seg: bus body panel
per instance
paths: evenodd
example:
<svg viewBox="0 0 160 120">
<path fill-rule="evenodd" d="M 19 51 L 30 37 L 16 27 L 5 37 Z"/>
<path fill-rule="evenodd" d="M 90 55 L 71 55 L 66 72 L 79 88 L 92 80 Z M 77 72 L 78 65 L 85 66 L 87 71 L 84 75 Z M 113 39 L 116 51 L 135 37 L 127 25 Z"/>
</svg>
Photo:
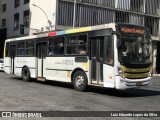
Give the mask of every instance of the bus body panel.
<svg viewBox="0 0 160 120">
<path fill-rule="evenodd" d="M 103 67 L 103 71 L 104 71 L 103 75 L 104 83 L 104 87 L 114 88 L 115 86 L 115 81 L 114 68 L 113 66 L 105 65 L 104 63 Z"/>
<path fill-rule="evenodd" d="M 18 76 L 22 76 L 22 70 L 24 66 L 28 67 L 30 71 L 31 77 L 34 78 L 36 77 L 36 68 L 35 63 L 36 65 L 35 61 L 35 57 L 24 57 L 26 58 L 22 57 L 16 57 L 15 60 L 15 74 Z"/>
<path fill-rule="evenodd" d="M 46 69 L 44 73 L 44 78 L 45 76 L 47 80 L 53 80 L 67 82 L 71 82 L 71 76 L 73 71 L 77 69 L 81 69 L 83 71 L 87 73 L 89 68 L 88 69 L 89 63 L 87 62 L 88 63 L 84 62 L 75 62 L 75 57 L 46 57 L 45 62 L 45 69 Z"/>
<path fill-rule="evenodd" d="M 4 71 L 9 74 L 10 74 L 10 58 L 9 57 L 5 57 L 4 59 L 4 63 L 5 67 L 4 65 Z"/>
<path fill-rule="evenodd" d="M 121 78 L 123 77 L 117 76 L 116 77 L 116 89 L 123 89 L 121 90 L 129 88 L 134 88 L 140 86 L 148 86 L 152 85 L 152 79 L 153 78 L 149 77 L 142 79 L 134 79 L 134 81 L 129 79 L 124 78 L 126 79 Z"/>
</svg>

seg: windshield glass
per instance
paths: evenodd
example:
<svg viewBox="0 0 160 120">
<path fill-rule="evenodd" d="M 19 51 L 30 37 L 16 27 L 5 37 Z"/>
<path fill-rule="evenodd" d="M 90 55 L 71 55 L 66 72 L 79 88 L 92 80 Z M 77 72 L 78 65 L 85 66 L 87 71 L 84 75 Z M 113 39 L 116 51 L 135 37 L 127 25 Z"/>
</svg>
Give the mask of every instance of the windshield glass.
<svg viewBox="0 0 160 120">
<path fill-rule="evenodd" d="M 119 61 L 122 63 L 135 64 L 147 64 L 152 62 L 152 56 L 151 58 L 152 50 L 152 46 L 150 37 L 145 36 L 141 35 L 140 37 L 140 35 L 138 36 L 130 34 L 124 34 L 119 37 L 120 45 L 118 48 Z"/>
</svg>

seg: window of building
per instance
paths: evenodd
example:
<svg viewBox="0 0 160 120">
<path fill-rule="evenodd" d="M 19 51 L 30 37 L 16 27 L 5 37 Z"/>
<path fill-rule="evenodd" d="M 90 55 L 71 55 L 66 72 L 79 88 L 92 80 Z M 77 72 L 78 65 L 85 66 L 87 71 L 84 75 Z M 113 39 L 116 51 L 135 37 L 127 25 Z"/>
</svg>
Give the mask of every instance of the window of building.
<svg viewBox="0 0 160 120">
<path fill-rule="evenodd" d="M 117 11 L 116 10 L 115 18 L 115 22 L 129 23 L 129 14 L 125 12 Z"/>
<path fill-rule="evenodd" d="M 2 19 L 2 23 L 1 27 L 6 27 L 6 19 Z"/>
<path fill-rule="evenodd" d="M 159 23 L 159 19 L 155 17 L 145 16 L 144 20 L 145 24 L 146 27 L 149 28 L 150 32 L 153 36 L 157 36 L 158 35 Z"/>
<path fill-rule="evenodd" d="M 71 36 L 67 38 L 67 54 L 80 55 L 86 55 L 87 53 L 87 35 L 81 35 L 77 36 Z"/>
<path fill-rule="evenodd" d="M 145 1 L 141 0 L 131 0 L 130 6 L 131 10 L 139 12 L 144 12 L 144 7 L 143 2 Z"/>
<path fill-rule="evenodd" d="M 14 15 L 14 30 L 17 30 L 19 27 L 19 13 L 15 14 Z"/>
<path fill-rule="evenodd" d="M 24 0 L 24 4 L 26 4 L 30 2 L 30 0 Z"/>
<path fill-rule="evenodd" d="M 64 37 L 59 37 L 55 38 L 51 38 L 49 41 L 49 46 L 48 55 L 60 55 L 64 54 L 64 41 L 65 41 Z"/>
<path fill-rule="evenodd" d="M 29 27 L 29 10 L 25 10 L 27 11 L 24 11 L 24 27 Z"/>
<path fill-rule="evenodd" d="M 17 52 L 17 56 L 24 56 L 25 54 L 25 43 L 24 42 L 20 42 L 18 43 Z"/>
<path fill-rule="evenodd" d="M 16 8 L 20 6 L 20 0 L 15 0 L 15 8 Z"/>
<path fill-rule="evenodd" d="M 159 12 L 160 8 L 160 1 L 158 0 L 144 0 L 146 1 L 145 6 L 145 12 L 146 14 L 157 15 L 159 16 L 160 14 Z"/>
<path fill-rule="evenodd" d="M 2 7 L 2 12 L 6 12 L 6 5 L 5 3 Z"/>
<path fill-rule="evenodd" d="M 34 48 L 34 41 L 27 41 L 26 44 L 26 56 L 34 56 L 35 55 Z"/>
</svg>

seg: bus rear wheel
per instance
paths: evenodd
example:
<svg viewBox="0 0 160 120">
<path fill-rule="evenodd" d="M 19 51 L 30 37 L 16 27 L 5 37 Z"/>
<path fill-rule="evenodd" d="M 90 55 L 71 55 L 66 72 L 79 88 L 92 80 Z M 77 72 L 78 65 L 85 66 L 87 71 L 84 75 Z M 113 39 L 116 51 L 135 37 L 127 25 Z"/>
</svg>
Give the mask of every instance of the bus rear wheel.
<svg viewBox="0 0 160 120">
<path fill-rule="evenodd" d="M 74 75 L 73 78 L 73 82 L 72 80 L 74 88 L 79 91 L 85 91 L 87 87 L 88 81 L 87 82 L 87 77 L 85 73 L 81 71 L 77 71 Z"/>
<path fill-rule="evenodd" d="M 22 70 L 22 77 L 24 81 L 28 82 L 32 81 L 30 79 L 30 72 L 28 67 L 24 67 Z"/>
</svg>

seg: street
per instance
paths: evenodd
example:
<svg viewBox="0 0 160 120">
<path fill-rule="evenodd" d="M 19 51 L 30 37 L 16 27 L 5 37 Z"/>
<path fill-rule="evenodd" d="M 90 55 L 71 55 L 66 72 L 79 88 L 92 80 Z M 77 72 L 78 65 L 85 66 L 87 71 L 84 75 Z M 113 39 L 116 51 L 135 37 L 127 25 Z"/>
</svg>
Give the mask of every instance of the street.
<svg viewBox="0 0 160 120">
<path fill-rule="evenodd" d="M 116 91 L 112 89 L 96 88 L 91 87 L 85 92 L 80 92 L 73 89 L 72 85 L 64 83 L 52 82 L 42 83 L 44 82 L 24 82 L 23 80 L 12 75 L 9 75 L 3 72 L 0 72 L 0 111 L 160 111 L 160 80 L 158 77 L 154 77 L 153 87 L 146 87 L 139 89 L 132 89 L 124 91 Z M 145 118 L 148 119 L 159 119 L 157 118 Z"/>
</svg>

